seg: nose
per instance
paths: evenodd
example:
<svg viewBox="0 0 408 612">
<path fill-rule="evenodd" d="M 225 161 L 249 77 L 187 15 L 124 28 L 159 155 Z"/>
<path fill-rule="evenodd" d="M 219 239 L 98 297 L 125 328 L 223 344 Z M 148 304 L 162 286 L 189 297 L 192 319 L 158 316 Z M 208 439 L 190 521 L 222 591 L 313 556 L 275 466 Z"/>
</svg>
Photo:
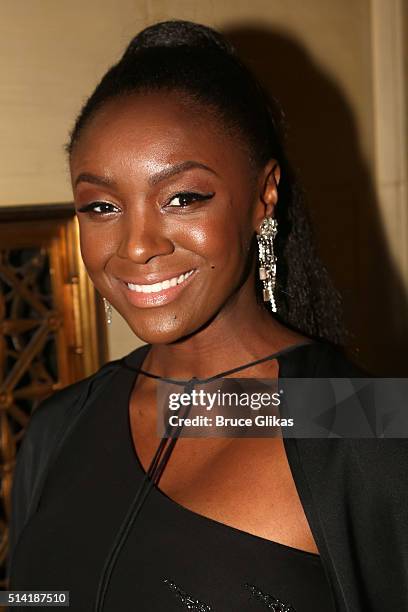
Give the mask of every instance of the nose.
<svg viewBox="0 0 408 612">
<path fill-rule="evenodd" d="M 166 255 L 171 254 L 174 250 L 174 245 L 170 238 L 166 235 L 163 225 L 155 215 L 140 214 L 129 215 L 123 222 L 122 234 L 117 251 L 117 256 L 123 259 L 127 259 L 137 263 L 146 264 L 152 258 L 159 255 Z"/>
</svg>

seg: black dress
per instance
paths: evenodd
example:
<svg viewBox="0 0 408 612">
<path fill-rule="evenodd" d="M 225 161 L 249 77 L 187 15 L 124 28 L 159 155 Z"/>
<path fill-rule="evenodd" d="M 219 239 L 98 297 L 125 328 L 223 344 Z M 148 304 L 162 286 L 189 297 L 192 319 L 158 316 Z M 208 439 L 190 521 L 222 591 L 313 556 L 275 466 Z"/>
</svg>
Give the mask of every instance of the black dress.
<svg viewBox="0 0 408 612">
<path fill-rule="evenodd" d="M 140 612 L 190 610 L 225 612 L 269 609 L 278 612 L 330 612 L 335 610 L 329 586 L 319 555 L 302 551 L 252 535 L 190 511 L 169 498 L 158 487 L 153 487 L 127 537 L 107 585 L 103 611 L 110 612 L 136 610 Z M 108 392 L 91 404 L 67 439 L 50 470 L 37 512 L 26 525 L 14 555 L 11 588 L 18 590 L 70 590 L 70 609 L 77 611 L 93 611 L 104 564 L 117 532 L 144 475 L 144 470 L 135 452 L 131 435 L 128 414 L 129 398 L 136 374 L 130 369 L 120 368 L 112 380 Z"/>
<path fill-rule="evenodd" d="M 31 419 L 18 456 L 13 483 L 9 565 L 10 589 L 71 590 L 71 610 L 93 612 L 97 592 L 106 587 L 104 612 L 195 610 L 283 610 L 341 612 L 376 612 L 408 610 L 408 445 L 406 439 L 284 439 L 285 450 L 299 496 L 319 551 L 320 557 L 261 539 L 200 516 L 180 506 L 153 487 L 121 549 L 109 580 L 101 580 L 104 566 L 143 474 L 133 447 L 128 418 L 128 401 L 135 374 L 129 367 L 140 368 L 150 344 L 131 353 L 126 359 L 108 363 L 95 374 L 58 392 L 41 404 Z M 363 374 L 329 344 L 319 342 L 284 352 L 278 356 L 280 383 L 292 378 L 359 377 Z"/>
</svg>

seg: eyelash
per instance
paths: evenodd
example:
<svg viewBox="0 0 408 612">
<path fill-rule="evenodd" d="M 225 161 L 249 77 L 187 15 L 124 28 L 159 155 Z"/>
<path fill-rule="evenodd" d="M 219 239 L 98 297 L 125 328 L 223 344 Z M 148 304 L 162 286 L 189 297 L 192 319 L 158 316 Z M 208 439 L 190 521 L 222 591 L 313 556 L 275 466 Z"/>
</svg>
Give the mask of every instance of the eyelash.
<svg viewBox="0 0 408 612">
<path fill-rule="evenodd" d="M 101 201 L 96 201 L 82 207 L 77 210 L 81 213 L 88 212 L 93 213 L 104 216 L 105 215 L 111 214 L 119 210 L 116 206 L 109 202 Z M 96 208 L 100 208 L 105 207 L 111 209 L 104 212 L 100 212 L 96 211 Z M 117 210 L 112 210 L 114 208 Z"/>
<path fill-rule="evenodd" d="M 171 197 L 166 205 L 171 208 L 186 208 L 192 203 L 196 201 L 203 201 L 212 199 L 215 194 L 214 192 L 203 194 L 192 192 L 180 192 Z M 189 201 L 186 203 L 179 206 L 174 206 L 169 203 L 175 199 L 183 200 L 182 199 Z"/>
<path fill-rule="evenodd" d="M 216 193 L 212 192 L 205 194 L 191 192 L 181 192 L 172 196 L 164 207 L 175 208 L 186 208 L 194 202 L 197 201 L 203 201 L 212 199 Z M 95 201 L 78 209 L 79 213 L 88 212 L 103 216 L 115 213 L 121 209 L 109 202 L 101 201 Z M 176 199 L 183 200 L 188 202 L 180 205 L 172 205 L 169 203 Z M 95 209 L 103 207 L 108 208 L 103 212 Z"/>
</svg>

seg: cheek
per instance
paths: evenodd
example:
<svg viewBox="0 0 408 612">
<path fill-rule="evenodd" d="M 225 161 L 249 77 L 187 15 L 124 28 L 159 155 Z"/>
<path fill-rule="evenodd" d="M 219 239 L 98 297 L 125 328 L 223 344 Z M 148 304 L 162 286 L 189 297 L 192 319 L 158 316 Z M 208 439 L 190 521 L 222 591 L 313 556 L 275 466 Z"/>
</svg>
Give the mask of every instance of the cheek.
<svg viewBox="0 0 408 612">
<path fill-rule="evenodd" d="M 191 223 L 188 231 L 190 238 L 194 243 L 199 251 L 206 254 L 206 258 L 225 265 L 240 265 L 241 259 L 237 255 L 244 255 L 247 251 L 247 247 L 251 239 L 251 233 L 249 224 L 238 214 L 234 214 L 233 207 L 228 207 L 218 214 L 209 212 L 206 218 L 196 223 Z"/>
<path fill-rule="evenodd" d="M 85 266 L 89 274 L 92 279 L 97 278 L 99 273 L 103 273 L 104 268 L 106 263 L 109 259 L 114 248 L 114 233 L 105 231 L 101 224 L 92 223 L 85 221 L 79 221 L 80 237 L 80 245 L 82 258 Z"/>
<path fill-rule="evenodd" d="M 218 211 L 209 211 L 205 218 L 195 221 L 191 220 L 188 225 L 188 231 L 184 235 L 184 244 L 188 249 L 202 257 L 205 262 L 205 266 L 210 273 L 202 278 L 213 286 L 218 285 L 228 290 L 234 287 L 241 279 L 248 257 L 248 251 L 252 236 L 249 223 L 238 214 L 234 215 L 230 207 L 226 207 L 217 214 Z"/>
</svg>

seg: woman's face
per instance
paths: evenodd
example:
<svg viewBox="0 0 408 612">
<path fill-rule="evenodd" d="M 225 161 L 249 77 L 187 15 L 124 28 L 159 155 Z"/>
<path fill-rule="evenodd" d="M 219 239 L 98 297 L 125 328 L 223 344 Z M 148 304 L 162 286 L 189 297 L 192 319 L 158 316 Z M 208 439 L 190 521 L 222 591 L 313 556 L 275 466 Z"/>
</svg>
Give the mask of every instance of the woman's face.
<svg viewBox="0 0 408 612">
<path fill-rule="evenodd" d="M 238 298 L 244 284 L 254 280 L 248 277 L 248 260 L 251 240 L 265 212 L 258 205 L 259 177 L 255 177 L 248 160 L 248 154 L 237 137 L 222 130 L 217 120 L 201 108 L 185 101 L 176 93 L 158 92 L 112 100 L 104 105 L 84 128 L 71 156 L 71 170 L 76 210 L 79 218 L 82 256 L 90 277 L 98 290 L 126 320 L 136 335 L 149 343 L 170 343 L 196 331 Z"/>
</svg>

